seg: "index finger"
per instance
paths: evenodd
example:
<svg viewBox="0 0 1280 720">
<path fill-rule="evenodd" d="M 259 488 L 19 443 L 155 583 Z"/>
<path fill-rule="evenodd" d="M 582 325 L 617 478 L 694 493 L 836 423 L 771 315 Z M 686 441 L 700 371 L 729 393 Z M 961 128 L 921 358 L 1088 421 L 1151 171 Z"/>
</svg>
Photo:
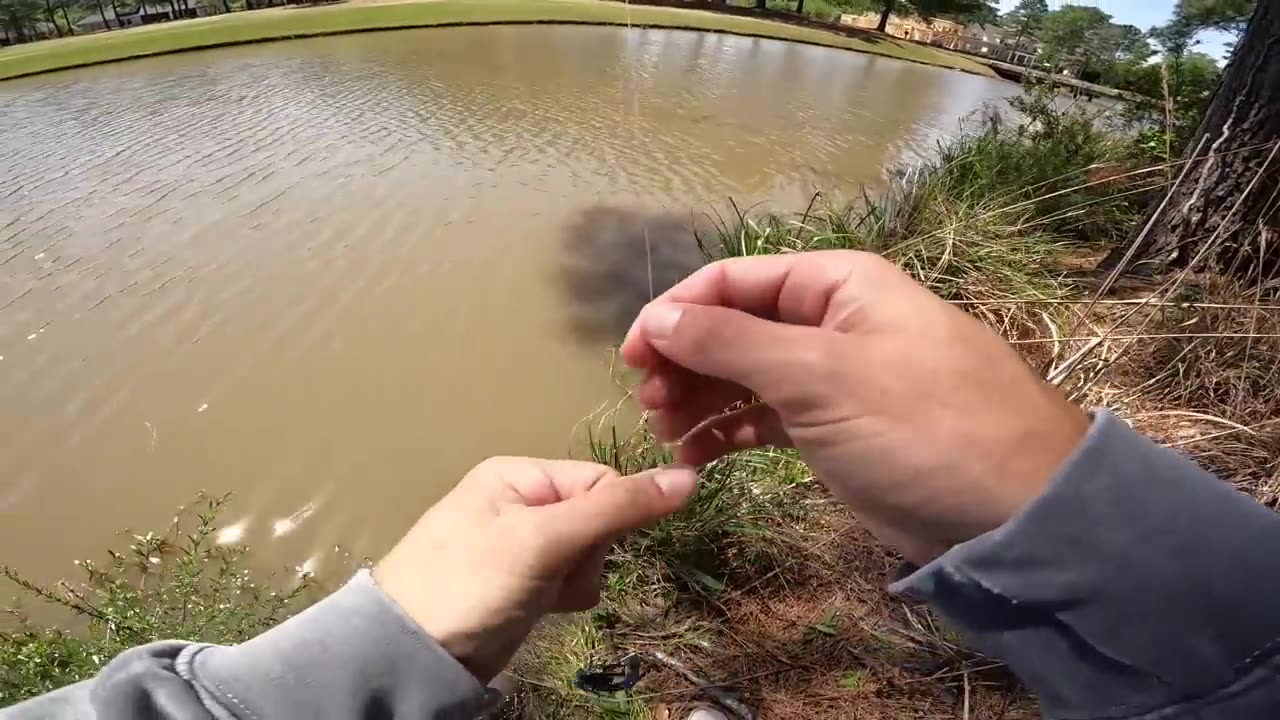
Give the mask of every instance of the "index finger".
<svg viewBox="0 0 1280 720">
<path fill-rule="evenodd" d="M 646 305 L 630 328 L 620 350 L 623 359 L 630 367 L 651 369 L 660 361 L 660 356 L 652 347 L 640 322 L 649 306 L 666 302 L 728 307 L 766 319 L 801 325 L 820 325 L 825 316 L 832 296 L 848 278 L 864 253 L 853 251 L 828 251 L 734 258 L 718 261 L 703 267 Z"/>
</svg>

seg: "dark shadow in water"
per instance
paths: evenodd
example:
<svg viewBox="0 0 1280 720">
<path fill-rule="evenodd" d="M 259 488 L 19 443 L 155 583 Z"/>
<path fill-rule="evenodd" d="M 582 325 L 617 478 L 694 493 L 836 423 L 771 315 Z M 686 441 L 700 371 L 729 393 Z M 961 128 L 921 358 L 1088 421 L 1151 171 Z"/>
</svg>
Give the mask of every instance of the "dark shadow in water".
<svg viewBox="0 0 1280 720">
<path fill-rule="evenodd" d="M 619 343 L 636 316 L 651 297 L 650 277 L 654 296 L 664 292 L 703 264 L 703 257 L 696 243 L 693 228 L 694 218 L 661 213 L 649 213 L 608 205 L 599 205 L 587 209 L 568 227 L 563 239 L 566 261 L 557 274 L 566 296 L 570 328 L 576 338 L 595 345 Z"/>
</svg>

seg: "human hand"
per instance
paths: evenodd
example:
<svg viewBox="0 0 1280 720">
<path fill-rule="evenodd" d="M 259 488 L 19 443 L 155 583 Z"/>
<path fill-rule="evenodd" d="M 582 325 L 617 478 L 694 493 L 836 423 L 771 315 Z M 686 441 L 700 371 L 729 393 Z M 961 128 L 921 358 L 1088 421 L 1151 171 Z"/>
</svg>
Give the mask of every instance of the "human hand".
<svg viewBox="0 0 1280 720">
<path fill-rule="evenodd" d="M 606 466 L 591 463 L 520 458 L 492 458 L 478 465 L 443 499 L 430 509 L 372 571 L 377 584 L 416 622 L 485 684 L 503 669 L 538 620 L 548 613 L 581 611 L 599 602 L 601 577 L 608 547 L 622 534 L 649 525 L 682 507 L 695 490 L 696 478 L 690 469 L 670 468 L 623 478 Z"/>
<path fill-rule="evenodd" d="M 850 250 L 729 259 L 706 266 L 643 308 L 620 350 L 626 364 L 647 371 L 636 397 L 654 413 L 651 424 L 657 438 L 672 442 L 737 403 L 749 405 L 685 439 L 675 453 L 680 462 L 698 465 L 739 449 L 768 445 L 797 448 L 816 476 L 882 540 L 898 548 L 907 559 L 923 564 L 958 543 L 998 527 L 1040 493 L 1089 428 L 1086 414 L 1037 377 L 1010 347 L 978 321 L 941 300 L 882 258 Z"/>
</svg>

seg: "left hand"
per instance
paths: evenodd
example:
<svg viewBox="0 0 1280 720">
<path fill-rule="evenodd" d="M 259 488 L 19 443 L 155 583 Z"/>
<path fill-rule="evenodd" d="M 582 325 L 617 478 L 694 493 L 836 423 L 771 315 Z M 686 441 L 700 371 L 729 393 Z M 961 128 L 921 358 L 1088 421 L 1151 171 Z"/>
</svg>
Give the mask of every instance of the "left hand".
<svg viewBox="0 0 1280 720">
<path fill-rule="evenodd" d="M 672 468 L 622 478 L 607 466 L 584 462 L 493 457 L 477 466 L 443 499 L 424 515 L 373 571 L 376 582 L 407 614 L 485 684 L 504 668 L 538 620 L 547 613 L 581 611 L 598 603 L 606 550 L 621 534 L 649 525 L 683 507 L 696 488 L 693 470 Z"/>
</svg>

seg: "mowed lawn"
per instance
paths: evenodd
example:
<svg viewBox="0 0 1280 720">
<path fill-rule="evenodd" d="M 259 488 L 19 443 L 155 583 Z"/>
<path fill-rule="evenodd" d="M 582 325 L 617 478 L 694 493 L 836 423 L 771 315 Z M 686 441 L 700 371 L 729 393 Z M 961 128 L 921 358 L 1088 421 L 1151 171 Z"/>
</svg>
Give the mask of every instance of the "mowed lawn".
<svg viewBox="0 0 1280 720">
<path fill-rule="evenodd" d="M 392 4 L 274 8 L 31 43 L 0 49 L 0 80 L 59 69 L 186 50 L 252 42 L 359 31 L 464 24 L 539 22 L 594 23 L 718 31 L 802 42 L 887 56 L 986 75 L 994 74 L 985 65 L 963 56 L 888 38 L 859 39 L 832 32 L 773 21 L 708 12 L 648 6 L 631 6 L 603 0 L 427 0 Z"/>
</svg>

